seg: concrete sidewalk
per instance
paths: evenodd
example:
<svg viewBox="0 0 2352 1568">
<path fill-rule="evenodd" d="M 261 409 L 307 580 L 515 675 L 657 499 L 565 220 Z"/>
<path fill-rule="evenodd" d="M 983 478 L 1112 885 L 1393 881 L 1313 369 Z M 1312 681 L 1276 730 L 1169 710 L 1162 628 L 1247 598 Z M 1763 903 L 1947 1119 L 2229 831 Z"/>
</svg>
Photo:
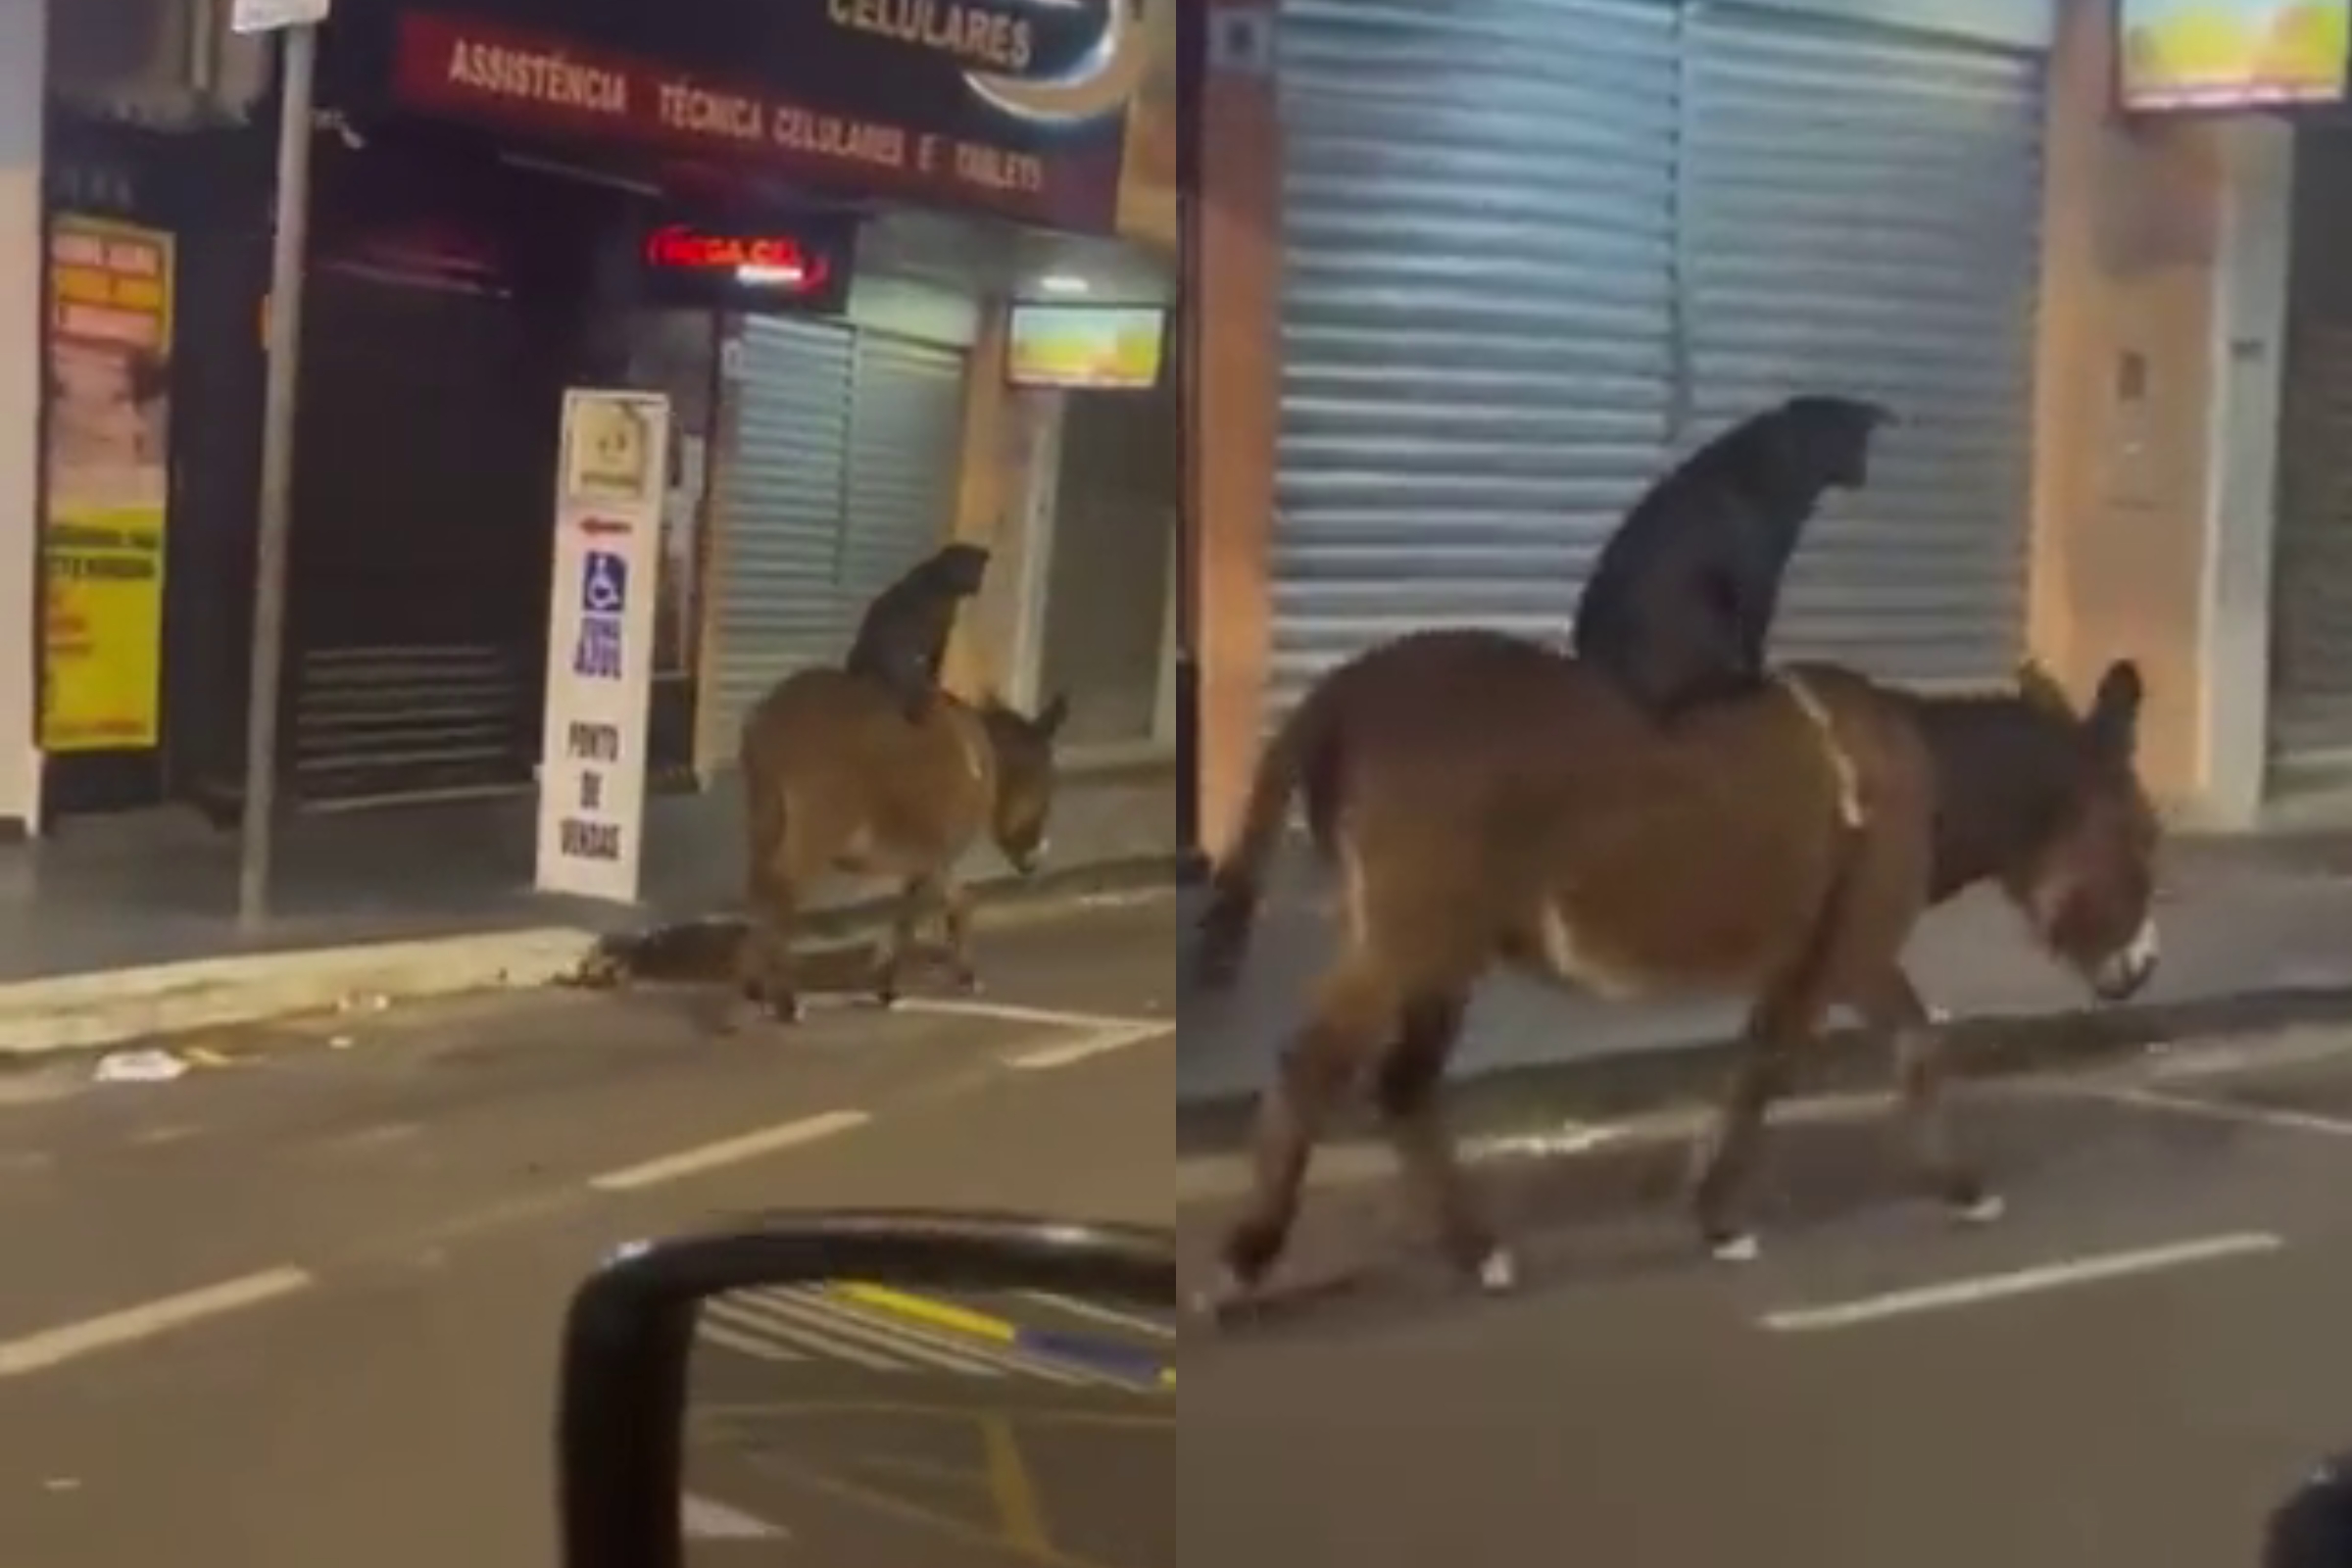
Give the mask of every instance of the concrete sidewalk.
<svg viewBox="0 0 2352 1568">
<path fill-rule="evenodd" d="M 2287 1000 L 2352 1014 L 2352 834 L 2335 833 L 2182 839 L 2172 848 L 2162 913 L 2163 959 L 2159 974 L 2133 1008 L 2176 1018 Z M 1296 864 L 1285 866 L 1241 983 L 1224 995 L 1183 991 L 1179 1092 L 1196 1121 L 1223 1121 L 1215 1110 L 1261 1088 L 1327 949 L 1323 887 L 1313 873 Z M 1736 1001 L 1674 1001 L 1612 1006 L 1503 976 L 1487 985 L 1473 1007 L 1470 1032 L 1456 1060 L 1460 1077 L 1536 1073 L 1722 1042 L 1735 1034 L 1743 1009 Z M 2082 987 L 2044 958 L 2000 898 L 1981 891 L 1933 915 L 1914 942 L 1911 971 L 1932 1004 L 1962 1019 L 1994 1016 L 2041 1020 L 2082 1014 L 2092 1005 Z M 1187 925 L 1200 894 L 1187 891 Z"/>
<path fill-rule="evenodd" d="M 543 987 L 572 978 L 616 925 L 609 919 L 596 925 L 495 923 L 425 937 L 323 942 L 0 982 L 0 1063 L 316 1013 L 375 1010 L 392 1003 L 509 988 Z M 1144 858 L 1082 865 L 1023 882 L 1006 877 L 975 884 L 977 925 L 984 929 L 1075 917 L 1090 906 L 1150 899 L 1168 889 L 1173 869 L 1168 861 Z M 865 962 L 856 952 L 885 923 L 893 907 L 885 901 L 839 904 L 813 913 L 803 924 L 801 952 Z"/>
</svg>

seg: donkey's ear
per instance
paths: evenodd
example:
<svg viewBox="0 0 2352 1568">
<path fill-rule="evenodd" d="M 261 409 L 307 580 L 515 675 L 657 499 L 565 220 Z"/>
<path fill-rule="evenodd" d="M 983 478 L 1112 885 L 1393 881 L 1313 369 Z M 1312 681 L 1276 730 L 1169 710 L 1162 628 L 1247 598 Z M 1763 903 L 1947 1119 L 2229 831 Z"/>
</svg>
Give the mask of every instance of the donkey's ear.
<svg viewBox="0 0 2352 1568">
<path fill-rule="evenodd" d="M 2076 710 L 2063 689 L 2038 662 L 2029 658 L 2018 669 L 2017 680 L 2020 695 L 2031 704 L 2072 717 Z"/>
<path fill-rule="evenodd" d="M 2113 662 L 2101 679 L 2085 723 L 2099 743 L 2119 756 L 2130 756 L 2135 750 L 2138 721 L 2144 700 L 2144 683 L 2136 662 L 2127 659 Z"/>
<path fill-rule="evenodd" d="M 1050 739 L 1056 734 L 1068 716 L 1068 705 L 1066 694 L 1056 693 L 1043 710 L 1037 714 L 1034 723 L 1040 733 Z"/>
</svg>

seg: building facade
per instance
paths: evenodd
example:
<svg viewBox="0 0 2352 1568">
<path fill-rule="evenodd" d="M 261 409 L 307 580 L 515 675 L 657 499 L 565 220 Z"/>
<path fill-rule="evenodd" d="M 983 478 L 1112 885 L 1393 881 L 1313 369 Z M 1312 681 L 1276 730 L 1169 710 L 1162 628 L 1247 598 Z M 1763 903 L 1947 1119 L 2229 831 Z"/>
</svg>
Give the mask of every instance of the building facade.
<svg viewBox="0 0 2352 1568">
<path fill-rule="evenodd" d="M 1798 391 L 1854 392 L 1895 410 L 1868 489 L 1828 505 L 1792 573 L 1779 649 L 1927 686 L 1995 681 L 2032 654 L 2084 691 L 2109 658 L 2136 657 L 2152 683 L 2146 764 L 2153 787 L 2183 817 L 2243 826 L 2320 773 L 2352 737 L 2352 651 L 2324 564 L 2352 518 L 2330 507 L 2331 311 L 2323 192 L 2311 150 L 2334 132 L 2263 115 L 2132 118 L 2116 106 L 2116 17 L 2106 0 L 1959 6 L 1928 0 L 1804 0 L 1753 6 L 1652 0 L 1443 7 L 1224 0 L 1210 9 L 1199 229 L 1197 439 L 1203 838 L 1221 843 L 1263 728 L 1319 669 L 1409 625 L 1453 619 L 1561 637 L 1592 549 L 1643 484 L 1681 452 L 1746 411 Z M 2287 311 L 2290 239 L 2298 254 L 2295 328 Z"/>
<path fill-rule="evenodd" d="M 1154 0 L 964 5 L 958 28 L 917 27 L 890 8 L 716 1 L 684 10 L 561 0 L 340 0 L 323 31 L 306 320 L 302 335 L 281 792 L 301 810 L 530 793 L 540 726 L 557 414 L 565 385 L 630 385 L 667 392 L 679 424 L 665 523 L 653 744 L 662 786 L 691 797 L 723 777 L 744 708 L 793 667 L 841 657 L 864 600 L 949 537 L 985 540 L 999 555 L 989 596 L 955 653 L 955 679 L 1030 701 L 1066 686 L 1077 769 L 1151 778 L 1164 818 L 1173 760 L 1174 522 L 1180 477 L 1173 385 L 1116 391 L 1012 384 L 1008 324 L 1017 306 L 1047 299 L 1175 314 L 1173 5 Z M 37 288 L 43 220 L 53 247 L 111 221 L 162 238 L 175 317 L 164 582 L 148 658 L 159 714 L 137 728 L 84 724 L 78 759 L 29 748 L 26 819 L 45 777 L 51 815 L 187 802 L 227 819 L 242 790 L 243 695 L 269 223 L 267 98 L 129 142 L 112 116 L 53 112 L 81 162 L 172 198 L 94 197 L 90 178 L 53 179 L 25 284 Z M 697 288 L 688 262 L 744 239 L 805 246 L 833 286 L 785 298 L 726 277 Z M 222 20 L 205 0 L 142 0 L 199 30 Z M 195 232 L 211 224 L 242 246 L 231 269 Z M 220 167 L 190 165 L 197 130 L 213 131 Z M 49 667 L 96 660 L 52 635 Z M 43 503 L 27 491 L 29 541 Z"/>
</svg>

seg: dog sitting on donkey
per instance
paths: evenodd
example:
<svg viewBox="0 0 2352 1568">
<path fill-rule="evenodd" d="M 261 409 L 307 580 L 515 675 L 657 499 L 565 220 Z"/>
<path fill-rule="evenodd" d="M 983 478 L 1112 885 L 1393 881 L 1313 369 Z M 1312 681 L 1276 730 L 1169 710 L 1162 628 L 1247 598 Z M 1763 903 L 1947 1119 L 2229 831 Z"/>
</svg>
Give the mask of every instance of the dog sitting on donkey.
<svg viewBox="0 0 2352 1568">
<path fill-rule="evenodd" d="M 1605 552 L 1579 610 L 1575 657 L 1484 629 L 1432 629 L 1378 646 L 1327 673 L 1284 720 L 1261 754 L 1236 841 L 1212 875 L 1198 957 L 1205 984 L 1229 982 L 1245 956 L 1265 875 L 1296 794 L 1315 849 L 1339 873 L 1340 946 L 1259 1103 L 1251 1192 L 1225 1236 L 1213 1310 L 1251 1294 L 1285 1249 L 1311 1152 L 1343 1095 L 1368 1086 L 1409 1183 L 1432 1208 L 1449 1259 L 1488 1288 L 1508 1288 L 1517 1266 L 1471 1193 L 1441 1116 L 1442 1080 L 1477 981 L 1500 963 L 1611 999 L 1700 989 L 1751 998 L 1740 1050 L 1709 1133 L 1695 1149 L 1689 1202 L 1702 1244 L 1728 1260 L 1756 1254 L 1744 1198 L 1766 1112 L 1832 1007 L 1843 1004 L 1890 1042 L 1911 1158 L 1921 1185 L 1957 1216 L 1989 1220 L 2000 1204 L 1944 1127 L 1942 1042 L 1899 960 L 1923 911 L 1978 882 L 1996 882 L 2041 943 L 2107 1000 L 2131 996 L 2152 973 L 2158 953 L 2151 909 L 2159 827 L 2133 765 L 2142 682 L 2132 662 L 2113 663 L 2084 710 L 2030 665 L 2013 689 L 1951 697 L 1909 693 L 1828 664 L 1767 670 L 1763 650 L 1782 576 L 1823 493 L 1865 483 L 1868 444 L 1885 412 L 1848 399 L 1798 398 L 1714 441 L 1651 489 Z"/>
<path fill-rule="evenodd" d="M 732 1029 L 753 1009 L 788 1024 L 800 1018 L 801 995 L 791 943 L 809 889 L 832 874 L 880 876 L 900 884 L 896 912 L 872 978 L 877 1001 L 894 1004 L 920 926 L 934 915 L 942 925 L 950 973 L 962 990 L 978 989 L 961 863 L 984 836 L 1021 876 L 1035 874 L 1045 854 L 1056 773 L 1055 742 L 1068 709 L 1059 696 L 1031 716 L 992 697 L 966 702 L 939 684 L 956 613 L 981 588 L 989 556 L 983 548 L 957 542 L 938 550 L 890 585 L 868 606 L 843 666 L 803 668 L 776 683 L 745 716 L 738 753 L 745 810 L 747 918 L 673 925 L 602 943 L 579 974 L 582 985 L 614 986 L 637 980 L 703 980 L 725 970 L 740 995 L 720 1024 Z"/>
</svg>

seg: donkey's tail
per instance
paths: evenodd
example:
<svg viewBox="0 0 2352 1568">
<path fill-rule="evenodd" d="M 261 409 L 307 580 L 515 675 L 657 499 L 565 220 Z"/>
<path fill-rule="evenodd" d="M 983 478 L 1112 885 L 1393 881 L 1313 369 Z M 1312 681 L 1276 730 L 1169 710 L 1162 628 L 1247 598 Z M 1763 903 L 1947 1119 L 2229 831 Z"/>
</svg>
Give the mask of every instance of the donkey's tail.
<svg viewBox="0 0 2352 1568">
<path fill-rule="evenodd" d="M 1293 710 L 1260 752 L 1239 831 L 1209 878 L 1207 906 L 1199 919 L 1196 975 L 1202 986 L 1220 988 L 1234 980 L 1246 956 L 1269 865 L 1278 849 L 1294 795 L 1302 795 L 1309 836 L 1319 852 L 1330 854 L 1340 802 L 1340 703 L 1334 696 L 1337 679 L 1326 677 Z"/>
</svg>

